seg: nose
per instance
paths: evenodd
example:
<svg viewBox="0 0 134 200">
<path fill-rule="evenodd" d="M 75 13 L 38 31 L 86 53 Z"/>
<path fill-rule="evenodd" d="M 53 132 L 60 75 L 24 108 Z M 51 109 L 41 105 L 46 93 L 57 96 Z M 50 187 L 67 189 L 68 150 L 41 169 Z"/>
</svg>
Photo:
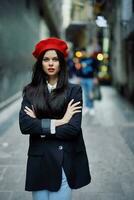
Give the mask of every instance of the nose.
<svg viewBox="0 0 134 200">
<path fill-rule="evenodd" d="M 53 65 L 53 60 L 51 59 L 50 58 L 49 63 L 50 66 Z"/>
</svg>

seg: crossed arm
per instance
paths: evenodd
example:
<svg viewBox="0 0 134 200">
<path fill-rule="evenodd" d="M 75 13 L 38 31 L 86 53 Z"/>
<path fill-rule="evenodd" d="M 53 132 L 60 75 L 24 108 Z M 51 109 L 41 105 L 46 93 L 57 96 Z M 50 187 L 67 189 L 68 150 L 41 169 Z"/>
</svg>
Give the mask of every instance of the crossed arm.
<svg viewBox="0 0 134 200">
<path fill-rule="evenodd" d="M 81 107 L 82 99 L 82 92 L 81 87 L 77 87 L 73 93 L 72 91 L 72 95 L 71 100 L 68 105 L 66 112 L 63 118 L 61 119 L 55 119 L 55 126 L 56 130 L 54 136 L 55 137 L 61 139 L 72 139 L 78 135 L 80 131 L 81 127 L 81 111 L 82 105 Z M 26 97 L 24 97 L 22 102 L 22 106 L 20 111 L 19 120 L 20 127 L 22 134 L 28 134 L 46 136 L 50 136 L 51 134 L 50 126 L 52 120 L 50 119 L 40 119 L 36 118 L 36 117 L 33 106 L 30 103 Z"/>
</svg>

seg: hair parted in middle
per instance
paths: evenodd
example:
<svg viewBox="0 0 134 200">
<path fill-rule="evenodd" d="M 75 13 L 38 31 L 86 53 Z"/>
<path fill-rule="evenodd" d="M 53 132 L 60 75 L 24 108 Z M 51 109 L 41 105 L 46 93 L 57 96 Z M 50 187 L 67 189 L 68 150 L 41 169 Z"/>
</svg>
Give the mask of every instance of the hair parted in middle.
<svg viewBox="0 0 134 200">
<path fill-rule="evenodd" d="M 33 67 L 33 70 L 31 83 L 24 87 L 23 94 L 27 96 L 27 97 L 33 105 L 35 113 L 38 118 L 41 118 L 47 114 L 48 116 L 50 112 L 50 117 L 56 117 L 54 118 L 62 117 L 63 113 L 63 109 L 64 111 L 66 107 L 66 100 L 65 96 L 68 83 L 68 75 L 67 71 L 66 62 L 64 56 L 60 51 L 56 50 L 55 51 L 58 57 L 60 66 L 60 70 L 58 76 L 58 80 L 56 88 L 50 94 L 48 91 L 47 85 L 47 81 L 48 77 L 43 70 L 42 63 L 43 57 L 46 51 L 41 54 L 35 63 Z"/>
</svg>

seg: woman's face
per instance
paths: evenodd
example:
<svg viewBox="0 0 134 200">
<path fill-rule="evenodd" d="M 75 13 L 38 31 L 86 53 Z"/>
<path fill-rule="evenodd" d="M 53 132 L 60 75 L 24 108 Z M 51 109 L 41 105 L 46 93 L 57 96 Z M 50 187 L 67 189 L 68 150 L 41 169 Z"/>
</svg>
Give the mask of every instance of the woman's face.
<svg viewBox="0 0 134 200">
<path fill-rule="evenodd" d="M 46 51 L 43 57 L 42 62 L 43 71 L 49 76 L 53 77 L 57 77 L 60 70 L 60 65 L 59 60 L 57 54 L 55 50 L 49 50 L 47 51 Z"/>
</svg>

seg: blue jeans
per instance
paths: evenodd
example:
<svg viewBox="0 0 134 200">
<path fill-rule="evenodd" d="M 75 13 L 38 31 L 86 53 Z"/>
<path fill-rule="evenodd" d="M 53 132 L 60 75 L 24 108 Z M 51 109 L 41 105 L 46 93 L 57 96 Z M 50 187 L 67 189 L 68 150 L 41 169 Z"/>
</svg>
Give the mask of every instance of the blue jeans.
<svg viewBox="0 0 134 200">
<path fill-rule="evenodd" d="M 56 192 L 52 192 L 47 190 L 33 191 L 32 194 L 33 200 L 71 200 L 72 198 L 72 191 L 67 182 L 67 181 L 63 168 L 62 169 L 62 181 L 60 189 Z"/>
<path fill-rule="evenodd" d="M 94 108 L 93 95 L 92 97 L 93 93 L 93 88 L 94 84 L 93 82 L 93 78 L 82 78 L 80 79 L 80 83 L 81 85 L 83 90 L 83 94 L 84 106 L 90 108 Z"/>
</svg>

